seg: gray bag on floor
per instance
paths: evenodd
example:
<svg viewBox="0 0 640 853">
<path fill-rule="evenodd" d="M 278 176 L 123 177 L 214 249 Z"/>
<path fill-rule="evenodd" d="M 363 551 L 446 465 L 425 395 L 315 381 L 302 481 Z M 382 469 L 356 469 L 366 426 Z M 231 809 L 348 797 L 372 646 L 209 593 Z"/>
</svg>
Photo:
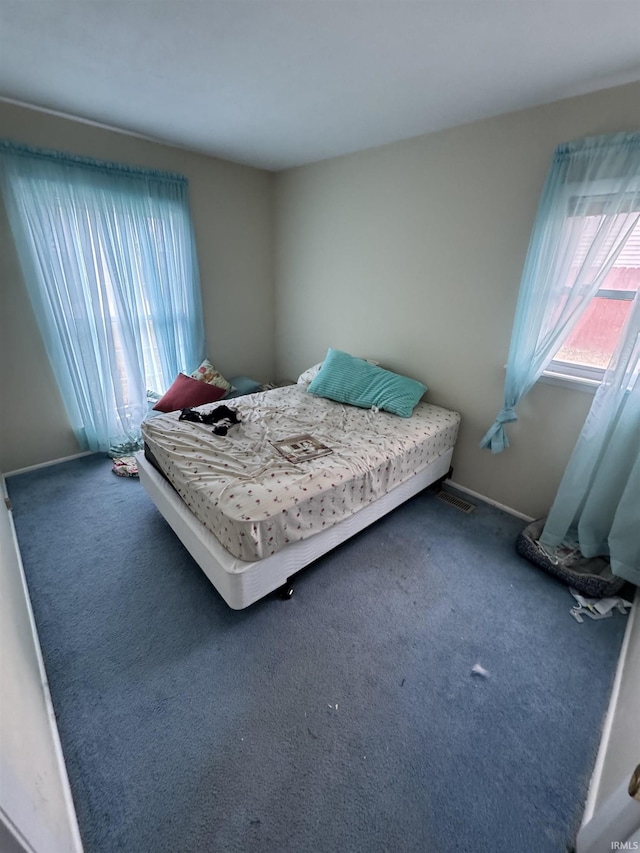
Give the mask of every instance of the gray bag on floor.
<svg viewBox="0 0 640 853">
<path fill-rule="evenodd" d="M 613 574 L 608 559 L 601 557 L 585 558 L 578 552 L 567 549 L 566 553 L 558 556 L 550 555 L 538 541 L 547 519 L 543 518 L 532 522 L 517 536 L 516 549 L 519 554 L 540 568 L 559 579 L 588 597 L 599 598 L 615 595 L 625 583 L 624 579 Z"/>
</svg>

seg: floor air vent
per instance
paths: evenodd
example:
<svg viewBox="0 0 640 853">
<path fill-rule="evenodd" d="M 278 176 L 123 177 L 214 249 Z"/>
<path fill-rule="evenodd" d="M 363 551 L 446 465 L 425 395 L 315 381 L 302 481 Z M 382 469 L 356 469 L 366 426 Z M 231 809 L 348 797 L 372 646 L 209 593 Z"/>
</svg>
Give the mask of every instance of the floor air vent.
<svg viewBox="0 0 640 853">
<path fill-rule="evenodd" d="M 476 509 L 476 505 L 470 503 L 465 500 L 446 491 L 442 490 L 436 493 L 436 497 L 440 500 L 466 513 L 471 513 Z"/>
</svg>

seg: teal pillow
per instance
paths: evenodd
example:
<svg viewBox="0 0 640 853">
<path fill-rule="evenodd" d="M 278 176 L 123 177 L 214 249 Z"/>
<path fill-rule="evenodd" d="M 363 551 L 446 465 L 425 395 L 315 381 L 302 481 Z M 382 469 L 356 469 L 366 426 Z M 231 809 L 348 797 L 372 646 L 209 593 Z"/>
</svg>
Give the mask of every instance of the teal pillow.
<svg viewBox="0 0 640 853">
<path fill-rule="evenodd" d="M 422 383 L 379 367 L 341 351 L 330 348 L 317 376 L 306 389 L 310 393 L 336 401 L 364 408 L 377 408 L 404 417 L 410 417 L 416 404 L 427 389 Z"/>
<path fill-rule="evenodd" d="M 262 390 L 262 384 L 251 378 L 246 376 L 237 376 L 230 379 L 231 389 L 225 398 L 225 400 L 258 392 Z"/>
</svg>

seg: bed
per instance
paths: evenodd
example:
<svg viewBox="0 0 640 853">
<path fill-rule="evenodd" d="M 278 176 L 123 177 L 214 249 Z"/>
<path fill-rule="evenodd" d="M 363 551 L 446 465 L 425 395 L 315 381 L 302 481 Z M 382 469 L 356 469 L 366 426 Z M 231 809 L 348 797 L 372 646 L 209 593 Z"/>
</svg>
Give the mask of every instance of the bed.
<svg viewBox="0 0 640 853">
<path fill-rule="evenodd" d="M 310 394 L 307 386 L 298 384 L 244 396 L 230 401 L 241 422 L 228 428 L 226 435 L 215 435 L 210 424 L 181 420 L 178 412 L 157 415 L 143 423 L 144 450 L 136 455 L 141 484 L 163 516 L 228 605 L 241 610 L 288 583 L 294 574 L 448 473 L 461 419 L 457 413 L 420 401 L 408 418 L 373 409 L 365 409 Z M 211 413 L 221 404 L 202 406 L 194 412 Z"/>
</svg>

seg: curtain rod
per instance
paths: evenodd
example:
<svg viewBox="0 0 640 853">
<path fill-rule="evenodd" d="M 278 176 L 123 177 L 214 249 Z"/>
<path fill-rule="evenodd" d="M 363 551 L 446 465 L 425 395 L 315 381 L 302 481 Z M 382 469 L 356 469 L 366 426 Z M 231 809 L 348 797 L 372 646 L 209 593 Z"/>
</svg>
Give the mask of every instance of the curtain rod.
<svg viewBox="0 0 640 853">
<path fill-rule="evenodd" d="M 0 154 L 11 154 L 31 159 L 53 162 L 65 166 L 74 166 L 105 174 L 116 174 L 144 180 L 160 180 L 188 185 L 187 177 L 179 174 L 166 171 L 145 169 L 115 162 L 100 160 L 83 156 L 70 154 L 62 151 L 38 148 L 6 139 L 0 139 Z"/>
</svg>

